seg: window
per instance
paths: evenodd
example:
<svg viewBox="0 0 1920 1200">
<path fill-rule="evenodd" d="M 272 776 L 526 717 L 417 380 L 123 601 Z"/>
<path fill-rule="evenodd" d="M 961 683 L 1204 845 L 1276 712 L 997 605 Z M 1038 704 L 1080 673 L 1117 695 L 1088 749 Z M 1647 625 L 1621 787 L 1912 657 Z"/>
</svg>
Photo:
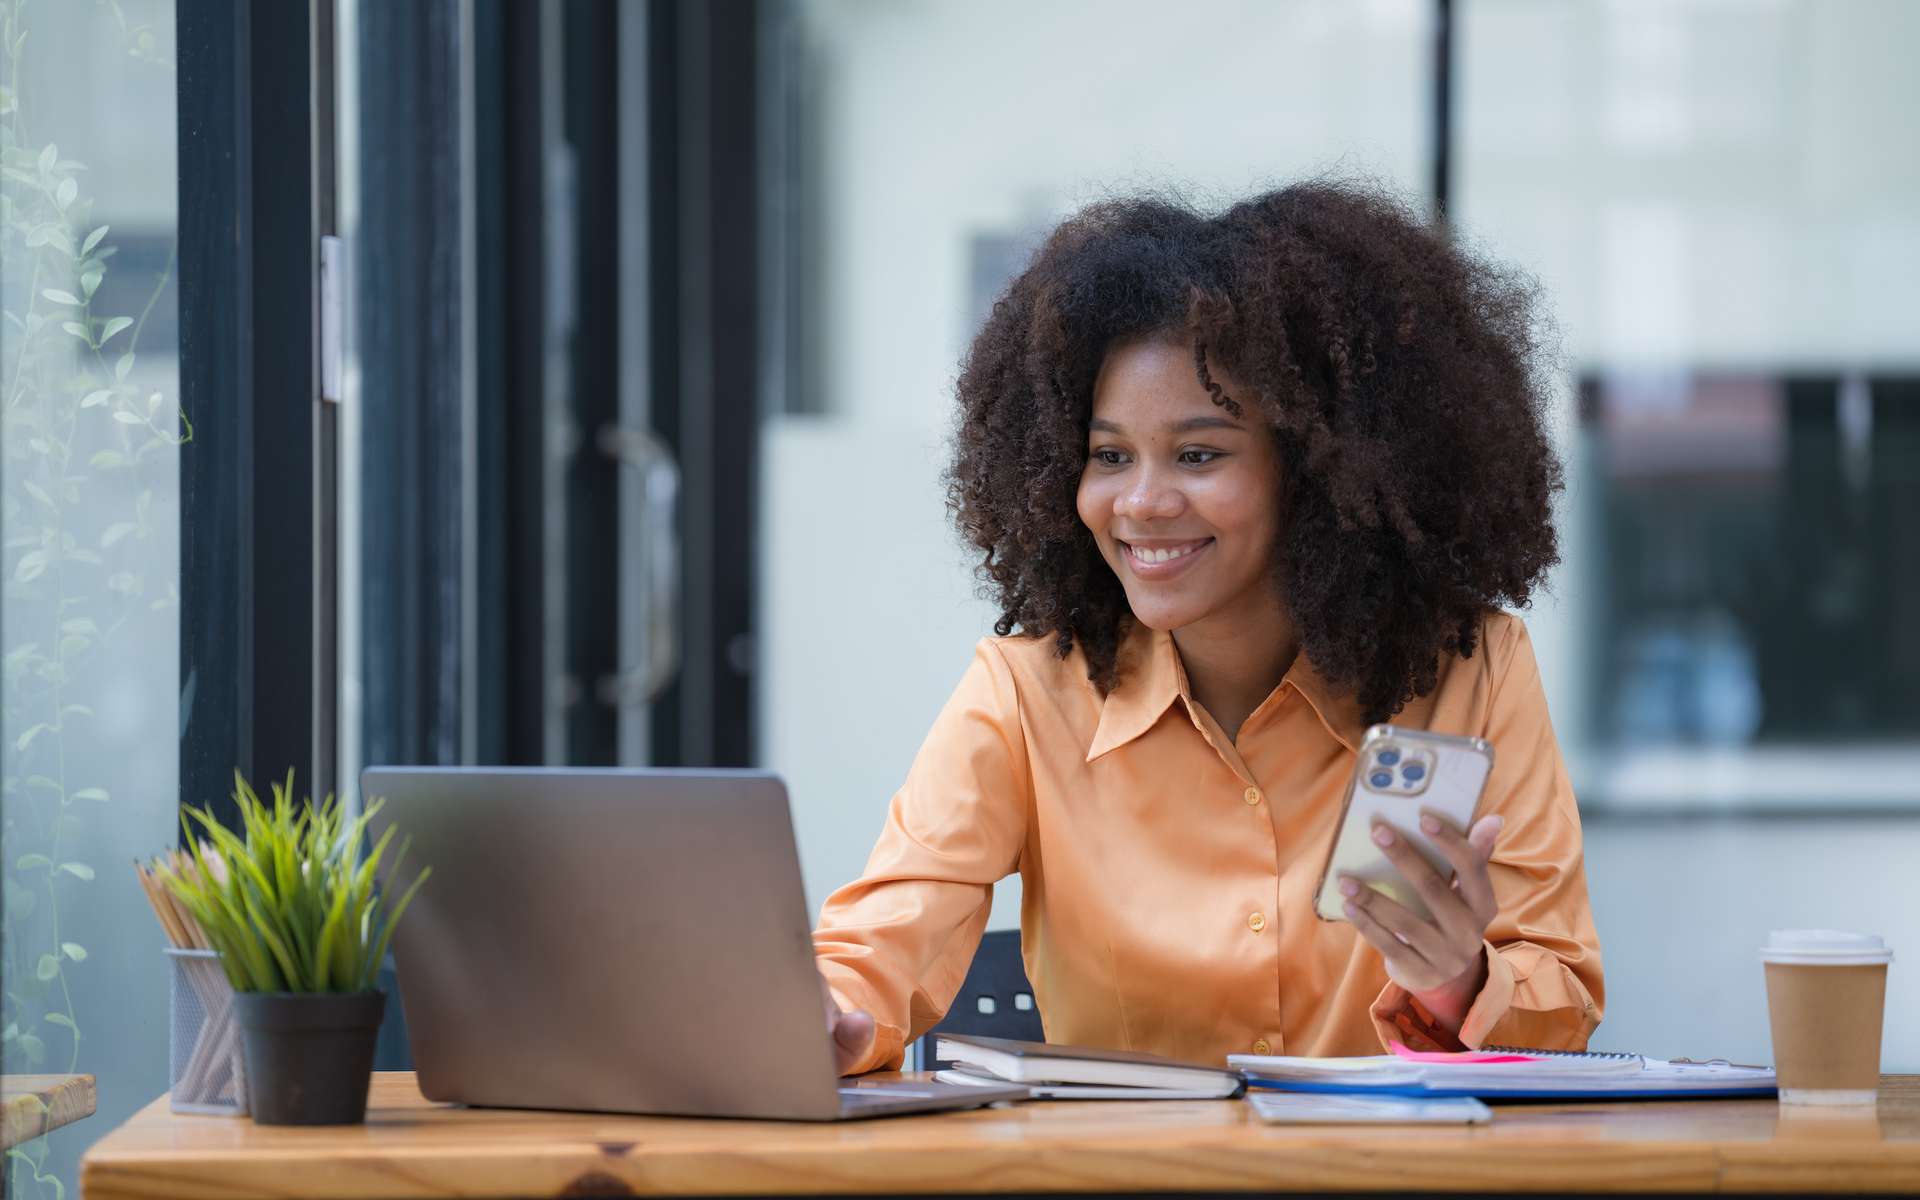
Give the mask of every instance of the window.
<svg viewBox="0 0 1920 1200">
<path fill-rule="evenodd" d="M 191 449 L 192 413 L 181 411 L 178 331 L 174 5 L 168 0 L 29 5 L 0 2 L 0 302 L 0 541 L 0 650 L 4 657 L 2 865 L 4 870 L 4 1069 L 9 1072 L 92 1072 L 99 1077 L 99 1115 L 9 1153 L 7 1191 L 19 1197 L 71 1195 L 75 1163 L 93 1128 L 116 1122 L 166 1088 L 166 981 L 157 926 L 126 876 L 128 859 L 164 848 L 174 839 L 182 700 L 179 681 L 180 461 Z"/>
<path fill-rule="evenodd" d="M 1908 619 L 1920 598 L 1914 570 L 1916 391 L 1920 370 L 1920 217 L 1912 204 L 1920 147 L 1911 130 L 1920 81 L 1900 52 L 1920 34 L 1920 10 L 1899 3 L 1735 5 L 1699 0 L 1652 6 L 1477 0 L 1459 7 L 1457 223 L 1502 258 L 1539 274 L 1576 380 L 1557 415 L 1569 472 L 1561 519 L 1564 561 L 1553 591 L 1529 617 L 1561 736 L 1584 807 L 1616 811 L 1866 809 L 1914 806 L 1920 645 Z"/>
</svg>

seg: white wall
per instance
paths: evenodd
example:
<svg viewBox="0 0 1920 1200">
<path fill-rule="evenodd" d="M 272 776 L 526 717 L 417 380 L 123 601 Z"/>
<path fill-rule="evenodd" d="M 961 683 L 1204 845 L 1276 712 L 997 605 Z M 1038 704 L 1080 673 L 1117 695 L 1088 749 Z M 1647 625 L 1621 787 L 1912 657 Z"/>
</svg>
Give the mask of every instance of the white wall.
<svg viewBox="0 0 1920 1200">
<path fill-rule="evenodd" d="M 975 593 L 938 487 L 955 365 L 967 341 L 966 237 L 1039 228 L 1103 190 L 1182 182 L 1215 202 L 1333 166 L 1371 171 L 1417 195 L 1427 186 L 1428 4 L 1106 4 L 802 5 L 806 44 L 816 57 L 820 187 L 818 347 L 828 416 L 770 419 L 763 443 L 761 758 L 790 782 L 811 905 L 861 869 L 891 793 L 993 614 Z M 1461 132 L 1456 151 L 1455 219 L 1490 252 L 1539 274 L 1564 333 L 1569 364 L 1912 364 L 1920 349 L 1919 78 L 1899 58 L 1920 36 L 1920 6 L 1789 2 L 1636 4 L 1472 0 L 1460 6 Z M 1600 1042 L 1658 1052 L 1766 1057 L 1766 1021 L 1753 949 L 1770 926 L 1827 923 L 1875 928 L 1920 957 L 1920 892 L 1901 870 L 1920 822 L 1614 819 L 1590 822 L 1587 853 L 1611 996 Z M 1563 520 L 1567 559 L 1529 619 L 1569 759 L 1581 763 L 1583 599 L 1600 567 L 1576 520 Z M 1889 1023 L 1888 1064 L 1920 1066 L 1920 1033 Z M 996 896 L 995 927 L 1017 925 L 1017 880 Z M 1576 515 L 1589 482 L 1574 471 L 1562 509 Z M 1889 1011 L 1916 996 L 1897 962 Z M 1552 419 L 1568 445 L 1571 407 L 1565 394 Z"/>
<path fill-rule="evenodd" d="M 1879 932 L 1896 950 L 1889 978 L 1883 1062 L 1888 1072 L 1920 1071 L 1920 1031 L 1907 1016 L 1920 1007 L 1920 892 L 1912 866 L 1920 843 L 1920 816 L 1864 819 L 1613 819 L 1589 822 L 1585 831 L 1591 890 L 1609 994 L 1595 1046 L 1670 1056 L 1720 1056 L 1746 1062 L 1771 1061 L 1763 980 L 1756 953 L 1768 930 L 1786 927 L 1852 928 Z"/>
<path fill-rule="evenodd" d="M 811 63 L 822 207 L 817 246 L 821 375 L 827 416 L 772 418 L 762 430 L 760 758 L 791 786 L 810 905 L 861 871 L 893 791 L 995 612 L 978 598 L 939 488 L 957 364 L 974 330 L 968 327 L 968 240 L 976 234 L 1021 234 L 1044 228 L 1082 203 L 1113 191 L 1174 185 L 1205 201 L 1221 201 L 1329 167 L 1375 173 L 1410 189 L 1423 173 L 1428 12 L 1423 0 L 1210 3 L 1176 11 L 1152 0 L 1036 4 L 997 0 L 963 4 L 808 3 L 798 6 Z M 995 928 L 1018 925 L 1018 879 L 996 893 Z"/>
</svg>

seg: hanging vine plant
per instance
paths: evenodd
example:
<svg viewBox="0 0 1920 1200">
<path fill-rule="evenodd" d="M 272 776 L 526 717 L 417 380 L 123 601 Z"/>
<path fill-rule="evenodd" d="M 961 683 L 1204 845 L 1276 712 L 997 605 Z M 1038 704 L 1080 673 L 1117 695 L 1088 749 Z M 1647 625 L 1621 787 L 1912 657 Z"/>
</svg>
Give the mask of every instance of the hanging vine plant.
<svg viewBox="0 0 1920 1200">
<path fill-rule="evenodd" d="M 153 538 L 165 535 L 154 496 L 169 486 L 175 449 L 191 439 L 172 371 L 142 370 L 141 336 L 172 284 L 173 264 L 117 279 L 122 240 L 96 214 L 86 163 L 52 141 L 37 140 L 24 95 L 50 92 L 57 81 L 35 80 L 27 0 L 0 0 L 0 357 L 0 729 L 4 921 L 0 929 L 0 1066 L 9 1072 L 72 1072 L 83 1068 L 86 1036 L 75 994 L 86 989 L 87 937 L 70 916 L 96 884 L 96 867 L 82 856 L 90 823 L 108 820 L 94 704 L 128 665 L 130 621 L 178 603 L 175 577 L 152 578 Z M 46 1167 L 46 1138 L 7 1150 L 8 1194 L 65 1196 L 66 1185 Z M 127 57 L 150 69 L 172 69 L 155 55 L 153 31 L 129 25 L 117 4 L 108 4 Z"/>
</svg>

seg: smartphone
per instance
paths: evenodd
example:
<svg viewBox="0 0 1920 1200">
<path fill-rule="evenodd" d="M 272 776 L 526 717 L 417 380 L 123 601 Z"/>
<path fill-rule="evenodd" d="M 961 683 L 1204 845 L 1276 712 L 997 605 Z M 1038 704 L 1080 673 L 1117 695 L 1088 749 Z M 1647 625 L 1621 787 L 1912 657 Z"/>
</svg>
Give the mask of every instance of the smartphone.
<svg viewBox="0 0 1920 1200">
<path fill-rule="evenodd" d="M 1345 921 L 1340 880 L 1349 874 L 1426 920 L 1433 915 L 1423 899 L 1371 839 L 1372 827 L 1381 820 L 1395 827 L 1447 880 L 1453 876 L 1453 866 L 1419 829 L 1421 813 L 1430 810 L 1448 819 L 1464 831 L 1470 827 L 1493 762 L 1493 749 L 1486 740 L 1376 724 L 1365 733 L 1343 804 L 1343 810 L 1316 893 L 1315 910 L 1324 921 Z"/>
</svg>

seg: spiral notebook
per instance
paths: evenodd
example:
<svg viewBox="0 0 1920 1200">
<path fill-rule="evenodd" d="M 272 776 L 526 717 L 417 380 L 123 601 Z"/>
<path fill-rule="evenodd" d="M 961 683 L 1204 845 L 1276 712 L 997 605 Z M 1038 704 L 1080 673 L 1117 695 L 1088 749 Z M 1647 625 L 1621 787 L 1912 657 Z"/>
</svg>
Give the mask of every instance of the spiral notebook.
<svg viewBox="0 0 1920 1200">
<path fill-rule="evenodd" d="M 1436 1054 L 1405 1051 L 1392 1055 L 1323 1059 L 1276 1056 L 1231 1055 L 1228 1062 L 1245 1075 L 1251 1087 L 1289 1091 L 1391 1096 L 1446 1097 L 1469 1096 L 1492 1101 L 1773 1097 L 1777 1083 L 1772 1068 L 1734 1064 L 1725 1060 L 1657 1059 L 1629 1053 L 1551 1051 L 1493 1046 L 1479 1052 Z"/>
</svg>

